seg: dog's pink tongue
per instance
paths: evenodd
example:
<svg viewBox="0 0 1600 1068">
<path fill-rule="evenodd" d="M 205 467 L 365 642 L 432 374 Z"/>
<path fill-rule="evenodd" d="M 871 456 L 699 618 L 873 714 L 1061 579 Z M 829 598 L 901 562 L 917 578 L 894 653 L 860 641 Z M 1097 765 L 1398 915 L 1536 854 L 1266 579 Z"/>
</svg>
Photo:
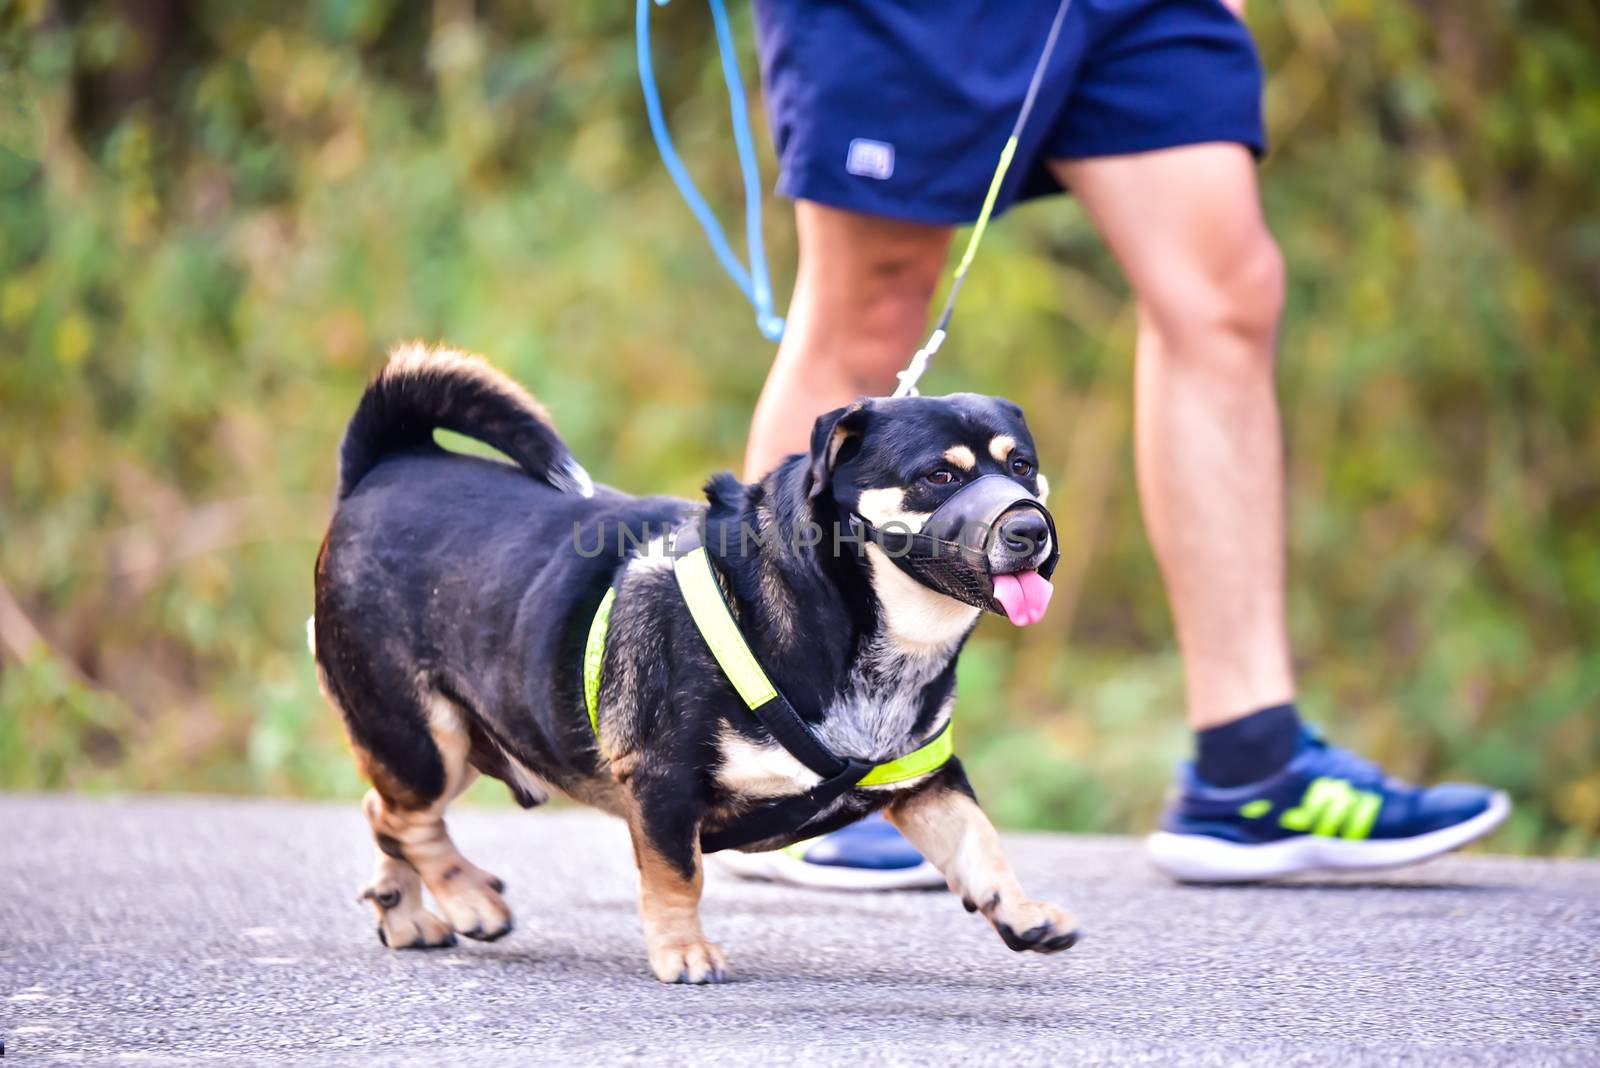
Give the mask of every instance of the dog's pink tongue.
<svg viewBox="0 0 1600 1068">
<path fill-rule="evenodd" d="M 994 576 L 994 595 L 1006 612 L 1009 620 L 1016 626 L 1026 626 L 1043 619 L 1053 591 L 1052 585 L 1034 570 L 1012 574 Z"/>
</svg>

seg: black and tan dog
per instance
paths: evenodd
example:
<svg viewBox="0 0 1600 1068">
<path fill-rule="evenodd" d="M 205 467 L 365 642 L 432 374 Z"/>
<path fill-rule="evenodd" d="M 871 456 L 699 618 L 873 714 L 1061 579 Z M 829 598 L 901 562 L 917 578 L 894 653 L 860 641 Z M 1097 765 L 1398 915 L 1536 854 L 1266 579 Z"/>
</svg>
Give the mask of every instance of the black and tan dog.
<svg viewBox="0 0 1600 1068">
<path fill-rule="evenodd" d="M 870 763 L 902 756 L 941 732 L 952 714 L 956 656 L 981 611 L 915 581 L 872 543 L 767 536 L 813 523 L 833 532 L 852 515 L 914 528 L 964 484 L 989 474 L 1012 479 L 1021 495 L 1040 494 L 1033 442 L 1016 405 L 979 395 L 863 401 L 817 420 L 809 455 L 793 455 L 757 484 L 719 475 L 707 485 L 708 505 L 593 488 L 532 397 L 478 358 L 416 345 L 400 348 L 365 393 L 342 441 L 337 509 L 316 563 L 312 645 L 325 693 L 343 715 L 358 760 L 373 786 L 363 804 L 380 852 L 367 897 L 378 907 L 378 936 L 393 949 L 450 945 L 458 934 L 493 941 L 513 926 L 501 881 L 461 856 L 444 827 L 446 806 L 481 772 L 503 781 L 525 808 L 544 801 L 551 787 L 627 821 L 641 878 L 640 906 L 650 965 L 661 981 L 701 983 L 725 977 L 724 958 L 699 925 L 703 837 L 732 832 L 762 806 L 812 789 L 819 777 L 778 744 L 735 692 L 687 610 L 664 533 L 697 518 L 706 533 L 734 528 L 757 535 L 711 554 L 712 571 L 754 655 L 818 740 L 840 756 Z M 1012 949 L 1051 952 L 1071 946 L 1077 934 L 1063 909 L 1026 898 L 957 760 L 893 785 L 851 787 L 798 831 L 748 845 L 774 849 L 881 809 L 942 872 L 969 910 L 982 911 Z M 1036 578 L 1046 545 L 1035 538 L 996 538 L 987 552 L 996 583 Z M 591 623 L 607 590 L 615 590 L 599 677 L 597 729 L 590 729 L 583 660 Z M 447 452 L 432 441 L 435 428 L 450 428 L 496 447 L 519 466 Z M 1043 612 L 1013 589 L 1005 610 L 1020 624 Z M 423 906 L 426 885 L 444 918 Z"/>
</svg>

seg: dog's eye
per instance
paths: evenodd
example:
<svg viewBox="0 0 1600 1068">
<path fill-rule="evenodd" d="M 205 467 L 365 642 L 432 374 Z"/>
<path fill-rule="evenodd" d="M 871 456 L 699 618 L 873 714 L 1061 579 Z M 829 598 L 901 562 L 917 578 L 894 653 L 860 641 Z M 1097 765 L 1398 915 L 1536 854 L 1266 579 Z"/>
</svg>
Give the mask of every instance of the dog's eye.
<svg viewBox="0 0 1600 1068">
<path fill-rule="evenodd" d="M 1012 473 L 1018 477 L 1028 477 L 1034 470 L 1033 464 L 1025 458 L 1017 457 L 1011 460 L 1010 466 Z"/>
<path fill-rule="evenodd" d="M 953 472 L 946 468 L 937 468 L 926 475 L 925 478 L 929 483 L 937 485 L 944 485 L 952 483 L 957 479 Z"/>
</svg>

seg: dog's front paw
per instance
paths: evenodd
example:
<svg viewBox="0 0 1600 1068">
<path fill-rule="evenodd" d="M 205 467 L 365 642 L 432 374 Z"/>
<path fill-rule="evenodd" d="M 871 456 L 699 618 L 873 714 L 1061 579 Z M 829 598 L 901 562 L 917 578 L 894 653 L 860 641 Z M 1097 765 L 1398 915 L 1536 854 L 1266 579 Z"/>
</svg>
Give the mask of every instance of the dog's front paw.
<svg viewBox="0 0 1600 1068">
<path fill-rule="evenodd" d="M 466 937 L 481 941 L 494 941 L 510 933 L 514 927 L 511 912 L 503 897 L 504 883 L 498 878 L 467 862 L 463 858 L 451 865 L 434 881 L 430 883 L 430 888 L 455 930 Z"/>
<path fill-rule="evenodd" d="M 1018 904 L 997 908 L 991 917 L 994 926 L 1007 946 L 1014 951 L 1031 951 L 1043 953 L 1052 953 L 1067 949 L 1078 941 L 1079 933 L 1069 914 L 1056 905 L 1042 902 L 1025 901 Z"/>
<path fill-rule="evenodd" d="M 707 940 L 665 942 L 650 947 L 649 958 L 651 968 L 655 976 L 664 983 L 707 984 L 724 982 L 728 977 L 726 960 L 720 948 Z"/>
</svg>

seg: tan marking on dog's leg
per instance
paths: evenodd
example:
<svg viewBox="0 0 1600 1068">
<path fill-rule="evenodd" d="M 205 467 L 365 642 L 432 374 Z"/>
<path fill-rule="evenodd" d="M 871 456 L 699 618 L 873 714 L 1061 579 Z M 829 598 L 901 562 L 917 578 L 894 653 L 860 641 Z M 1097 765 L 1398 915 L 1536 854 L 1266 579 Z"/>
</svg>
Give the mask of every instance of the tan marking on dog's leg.
<svg viewBox="0 0 1600 1068">
<path fill-rule="evenodd" d="M 700 926 L 698 908 L 703 882 L 703 866 L 696 848 L 693 878 L 688 878 L 653 847 L 634 818 L 630 823 L 636 861 L 640 876 L 640 913 L 651 971 L 661 982 L 699 984 L 722 982 L 727 976 L 726 959 L 720 948 L 706 938 Z"/>
<path fill-rule="evenodd" d="M 937 786 L 891 802 L 885 812 L 890 820 L 922 854 L 944 874 L 952 891 L 959 895 L 969 911 L 981 911 L 1011 949 L 1053 952 L 1070 947 L 1078 938 L 1071 916 L 1056 905 L 1027 899 L 1001 847 L 997 832 L 975 801 L 962 792 Z"/>
<path fill-rule="evenodd" d="M 403 859 L 386 854 L 380 845 L 372 880 L 362 893 L 361 898 L 372 902 L 377 912 L 379 937 L 383 944 L 392 949 L 434 948 L 455 945 L 456 938 L 449 925 L 424 907 L 422 881 L 416 869 Z M 369 790 L 363 802 L 363 809 L 376 828 L 376 818 L 382 816 L 383 802 L 376 790 Z"/>
<path fill-rule="evenodd" d="M 989 451 L 992 457 L 998 462 L 1004 463 L 1007 457 L 1016 447 L 1016 441 L 1011 435 L 1001 434 L 992 438 L 989 444 Z"/>
<path fill-rule="evenodd" d="M 450 802 L 470 785 L 478 773 L 468 762 L 470 741 L 459 711 L 450 701 L 436 696 L 429 704 L 429 727 L 445 769 L 446 787 L 441 797 L 425 808 L 412 811 L 388 806 L 380 796 L 376 818 L 369 812 L 379 844 L 386 854 L 396 850 L 418 873 L 456 931 L 476 940 L 493 941 L 513 930 L 511 913 L 502 896 L 504 882 L 465 859 L 450 838 L 444 822 L 445 811 Z"/>
<path fill-rule="evenodd" d="M 977 461 L 974 453 L 968 446 L 959 444 L 952 446 L 945 451 L 943 455 L 948 462 L 967 471 L 975 470 Z"/>
</svg>

